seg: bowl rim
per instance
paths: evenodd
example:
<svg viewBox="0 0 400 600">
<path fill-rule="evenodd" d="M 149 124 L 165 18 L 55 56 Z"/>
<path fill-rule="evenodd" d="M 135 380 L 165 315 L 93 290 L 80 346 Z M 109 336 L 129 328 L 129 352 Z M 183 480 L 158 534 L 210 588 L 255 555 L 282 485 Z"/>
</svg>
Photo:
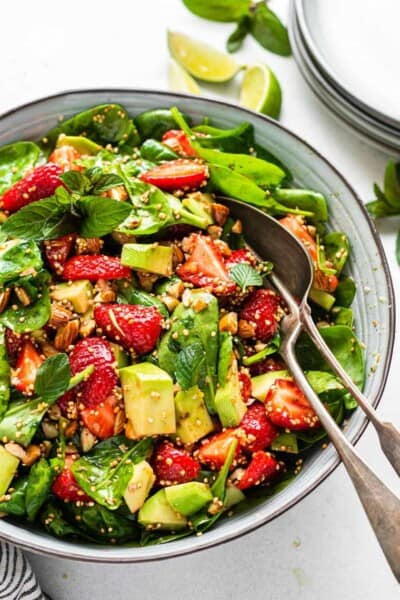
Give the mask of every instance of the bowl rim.
<svg viewBox="0 0 400 600">
<path fill-rule="evenodd" d="M 393 283 L 384 248 L 377 229 L 361 199 L 352 186 L 336 167 L 327 158 L 301 137 L 277 121 L 267 116 L 227 101 L 204 97 L 197 97 L 189 94 L 153 89 L 122 87 L 86 88 L 66 90 L 44 96 L 18 105 L 0 114 L 0 122 L 14 114 L 48 101 L 60 99 L 81 94 L 131 94 L 156 95 L 167 100 L 172 98 L 181 98 L 185 100 L 196 99 L 211 106 L 216 104 L 252 117 L 262 122 L 267 122 L 302 144 L 330 168 L 352 195 L 365 219 L 375 243 L 383 269 L 388 293 L 388 329 L 394 334 L 389 337 L 387 348 L 387 355 L 373 405 L 376 408 L 381 400 L 387 381 L 392 359 L 395 339 L 396 310 Z M 0 519 L 0 539 L 14 543 L 24 550 L 45 556 L 96 563 L 130 563 L 153 562 L 195 553 L 221 545 L 250 533 L 275 519 L 297 504 L 317 488 L 342 462 L 337 454 L 315 480 L 304 487 L 297 496 L 276 509 L 269 515 L 261 517 L 254 524 L 238 527 L 236 531 L 222 533 L 218 539 L 207 540 L 207 535 L 197 538 L 197 545 L 190 548 L 176 548 L 174 543 L 153 547 L 162 548 L 156 555 L 139 557 L 112 555 L 110 551 L 113 547 L 99 547 L 104 553 L 100 556 L 87 556 L 84 548 L 71 543 L 71 551 L 75 546 L 83 550 L 67 552 L 68 550 L 47 548 L 45 543 L 21 541 L 17 535 L 2 533 Z M 366 416 L 350 442 L 355 445 L 364 433 L 369 422 Z M 116 549 L 137 549 L 137 547 L 116 547 Z"/>
</svg>

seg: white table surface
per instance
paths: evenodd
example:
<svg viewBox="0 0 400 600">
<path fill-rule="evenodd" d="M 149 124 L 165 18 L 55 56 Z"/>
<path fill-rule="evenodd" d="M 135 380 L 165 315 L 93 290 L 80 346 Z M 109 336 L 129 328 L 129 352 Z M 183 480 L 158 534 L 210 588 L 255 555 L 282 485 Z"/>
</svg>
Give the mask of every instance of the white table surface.
<svg viewBox="0 0 400 600">
<path fill-rule="evenodd" d="M 192 600 L 208 599 L 301 600 L 393 600 L 398 597 L 398 587 L 387 566 L 343 468 L 339 467 L 334 474 L 306 499 L 269 525 L 236 541 L 198 554 L 153 564 L 110 566 L 85 564 L 30 555 L 30 560 L 45 590 L 56 600 L 124 600 L 129 598 L 174 600 L 188 597 Z M 167 53 L 165 37 L 167 27 L 186 32 L 222 49 L 232 26 L 204 21 L 190 14 L 179 0 L 111 1 L 113 2 L 74 0 L 64 3 L 37 0 L 33 2 L 7 2 L 3 9 L 2 29 L 0 37 L 1 76 L 0 112 L 35 98 L 67 89 L 116 86 L 166 89 Z M 387 157 L 366 145 L 338 125 L 314 97 L 302 79 L 294 60 L 272 56 L 249 38 L 237 58 L 246 62 L 268 62 L 276 71 L 284 91 L 283 124 L 302 136 L 336 165 L 365 201 L 371 199 L 372 181 L 381 181 Z M 398 481 L 378 449 L 374 432 L 370 426 L 359 444 L 359 450 L 393 487 L 399 489 Z M 391 373 L 379 413 L 400 424 L 398 349 L 397 343 Z M 399 268 L 394 259 L 395 232 L 400 225 L 400 219 L 380 228 L 398 294 L 400 290 Z M 286 19 L 287 0 L 275 0 L 270 4 Z M 235 85 L 220 92 L 233 99 Z"/>
</svg>

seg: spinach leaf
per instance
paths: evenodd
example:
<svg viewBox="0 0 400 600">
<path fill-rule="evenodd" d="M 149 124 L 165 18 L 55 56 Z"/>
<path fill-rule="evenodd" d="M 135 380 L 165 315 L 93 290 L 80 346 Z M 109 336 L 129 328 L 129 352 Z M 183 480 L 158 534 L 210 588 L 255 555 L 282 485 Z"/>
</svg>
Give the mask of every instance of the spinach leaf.
<svg viewBox="0 0 400 600">
<path fill-rule="evenodd" d="M 4 146 L 0 148 L 0 196 L 15 183 L 23 177 L 27 170 L 35 166 L 39 159 L 40 155 L 40 149 L 35 143 L 20 141 Z"/>
<path fill-rule="evenodd" d="M 331 311 L 334 319 L 334 323 L 337 325 L 345 325 L 348 327 L 352 328 L 354 323 L 354 316 L 352 308 L 347 308 L 338 306 L 334 306 Z"/>
<path fill-rule="evenodd" d="M 285 189 L 281 188 L 273 191 L 273 195 L 276 201 L 289 208 L 300 209 L 312 213 L 311 220 L 326 222 L 328 219 L 328 212 L 326 198 L 321 194 L 312 190 L 294 189 Z"/>
<path fill-rule="evenodd" d="M 280 338 L 279 331 L 268 343 L 263 349 L 256 353 L 249 356 L 243 356 L 242 361 L 245 366 L 249 366 L 263 360 L 267 357 L 278 352 L 279 351 L 281 339 Z"/>
<path fill-rule="evenodd" d="M 352 304 L 356 291 L 356 287 L 354 281 L 349 277 L 342 277 L 335 291 L 336 300 L 338 305 L 347 308 Z"/>
<path fill-rule="evenodd" d="M 118 302 L 124 304 L 130 304 L 146 306 L 155 306 L 165 319 L 169 318 L 169 313 L 165 305 L 156 295 L 145 292 L 134 287 L 131 281 L 123 280 L 119 280 L 116 282 L 118 290 Z"/>
<path fill-rule="evenodd" d="M 140 153 L 142 158 L 149 161 L 153 163 L 158 163 L 164 161 L 168 161 L 176 159 L 180 157 L 172 150 L 167 146 L 156 140 L 152 139 L 146 139 L 143 143 L 140 149 Z"/>
<path fill-rule="evenodd" d="M 226 45 L 228 53 L 233 53 L 239 50 L 242 46 L 244 40 L 246 36 L 250 31 L 251 25 L 251 20 L 248 14 L 245 14 L 238 22 L 236 27 L 227 40 Z"/>
<path fill-rule="evenodd" d="M 347 237 L 343 232 L 329 232 L 324 238 L 323 241 L 326 257 L 332 264 L 335 270 L 337 275 L 340 275 L 347 261 L 350 251 L 350 245 Z"/>
<path fill-rule="evenodd" d="M 140 530 L 136 523 L 132 520 L 117 512 L 109 510 L 103 506 L 96 504 L 92 506 L 85 505 L 81 506 L 77 506 L 73 503 L 69 503 L 65 508 L 66 512 L 76 523 L 79 530 L 79 534 L 98 543 L 121 543 L 138 540 L 140 536 Z"/>
<path fill-rule="evenodd" d="M 320 327 L 319 331 L 324 340 L 338 360 L 357 386 L 362 388 L 365 378 L 365 369 L 361 346 L 354 334 L 351 328 L 343 325 L 332 325 L 334 326 Z M 297 357 L 303 369 L 311 371 L 331 371 L 318 351 L 307 336 L 303 333 L 300 337 L 296 347 Z"/>
<path fill-rule="evenodd" d="M 76 525 L 72 525 L 66 520 L 60 507 L 53 502 L 48 502 L 41 513 L 40 520 L 45 529 L 51 534 L 57 537 L 67 537 L 71 536 L 76 537 L 82 534 Z"/>
<path fill-rule="evenodd" d="M 15 516 L 21 516 L 25 515 L 26 511 L 25 502 L 25 496 L 28 483 L 28 477 L 23 477 L 13 481 L 12 487 L 13 491 L 7 494 L 8 500 L 4 500 L 0 502 L 0 512 Z"/>
<path fill-rule="evenodd" d="M 36 300 L 32 302 L 27 306 L 19 305 L 16 310 L 10 305 L 0 316 L 0 323 L 18 333 L 27 333 L 38 330 L 46 324 L 50 317 L 51 309 L 51 304 L 47 282 L 49 277 L 47 271 L 41 271 L 37 277 L 33 279 L 34 285 L 38 292 Z"/>
<path fill-rule="evenodd" d="M 54 146 L 59 135 L 63 133 L 67 135 L 78 136 L 82 135 L 101 145 L 109 143 L 114 144 L 121 144 L 128 141 L 135 142 L 135 129 L 132 122 L 124 108 L 117 104 L 104 104 L 89 109 L 77 114 L 63 122 L 48 133 L 41 143 L 44 150 L 51 150 Z"/>
<path fill-rule="evenodd" d="M 217 128 L 209 125 L 199 125 L 193 128 L 192 132 L 196 137 L 197 144 L 204 148 L 209 148 L 232 153 L 247 153 L 254 144 L 254 129 L 251 124 L 245 122 L 234 128 L 226 130 Z M 182 128 L 182 123 L 178 125 Z"/>
<path fill-rule="evenodd" d="M 182 303 L 173 311 L 171 328 L 162 336 L 158 349 L 159 366 L 176 379 L 176 364 L 177 356 L 182 349 L 195 343 L 200 345 L 205 349 L 206 360 L 199 373 L 198 387 L 203 391 L 208 409 L 211 413 L 215 413 L 214 399 L 217 370 L 218 340 L 218 325 L 219 315 L 217 299 L 211 294 L 202 290 L 192 290 L 190 294 L 187 307 Z M 202 310 L 196 312 L 192 306 L 199 302 L 205 306 Z"/>
<path fill-rule="evenodd" d="M 10 367 L 7 355 L 5 343 L 5 335 L 4 328 L 1 328 L 0 331 L 0 420 L 7 410 L 9 402 L 10 396 Z"/>
<path fill-rule="evenodd" d="M 259 271 L 255 269 L 250 265 L 246 263 L 240 263 L 233 266 L 229 271 L 229 276 L 232 280 L 236 282 L 239 287 L 240 287 L 244 293 L 248 287 L 257 286 L 263 286 L 263 278 Z"/>
<path fill-rule="evenodd" d="M 262 1 L 256 4 L 252 14 L 251 25 L 251 34 L 257 41 L 262 46 L 266 49 L 279 55 L 286 56 L 291 56 L 291 49 L 287 30 L 274 12 L 267 6 L 266 2 Z"/>
<path fill-rule="evenodd" d="M 134 122 L 140 135 L 141 140 L 143 141 L 149 138 L 153 138 L 159 141 L 167 130 L 176 129 L 176 123 L 174 118 L 171 113 L 170 109 L 154 109 L 156 110 L 151 110 L 141 113 L 135 117 Z"/>
<path fill-rule="evenodd" d="M 42 458 L 32 466 L 29 472 L 28 479 L 28 484 L 26 489 L 25 500 L 26 513 L 29 521 L 33 521 L 36 517 L 40 509 L 47 499 L 50 492 L 51 486 L 56 473 L 53 470 L 45 458 Z"/>
<path fill-rule="evenodd" d="M 298 454 L 299 450 L 298 442 L 296 434 L 292 432 L 282 432 L 271 442 L 271 450 L 278 452 L 285 452 L 289 453 Z"/>
<path fill-rule="evenodd" d="M 78 483 L 86 493 L 99 504 L 111 510 L 116 510 L 121 504 L 123 495 L 132 476 L 133 470 L 133 465 L 147 458 L 152 448 L 152 440 L 149 438 L 136 442 L 127 439 L 123 436 L 115 436 L 100 443 L 87 454 L 73 463 L 72 471 Z"/>
<path fill-rule="evenodd" d="M 188 9 L 197 16 L 214 21 L 229 22 L 239 20 L 244 15 L 248 13 L 251 4 L 251 0 L 213 0 L 205 2 L 204 0 L 183 0 L 183 2 Z"/>
<path fill-rule="evenodd" d="M 0 287 L 3 287 L 29 272 L 37 272 L 41 270 L 43 263 L 39 247 L 34 242 L 17 239 L 6 242 L 1 245 L 0 256 Z"/>
<path fill-rule="evenodd" d="M 199 342 L 195 342 L 183 348 L 178 354 L 176 359 L 175 376 L 177 382 L 183 390 L 188 390 L 197 383 L 201 371 L 203 370 L 206 359 L 206 353 L 203 345 Z"/>
<path fill-rule="evenodd" d="M 41 364 L 37 372 L 34 387 L 35 393 L 45 401 L 50 402 L 55 398 L 59 398 L 67 390 L 71 377 L 71 372 L 68 355 L 64 353 L 59 353 L 48 358 Z"/>
</svg>

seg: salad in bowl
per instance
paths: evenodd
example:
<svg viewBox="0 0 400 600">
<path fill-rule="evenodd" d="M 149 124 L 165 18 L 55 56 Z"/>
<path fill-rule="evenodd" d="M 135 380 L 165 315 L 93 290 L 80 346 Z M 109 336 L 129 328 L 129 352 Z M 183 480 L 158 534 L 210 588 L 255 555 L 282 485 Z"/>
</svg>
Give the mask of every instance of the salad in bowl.
<svg viewBox="0 0 400 600">
<path fill-rule="evenodd" d="M 14 522 L 33 524 L 56 536 L 102 544 L 151 545 L 206 532 L 219 518 L 225 518 L 254 500 L 267 497 L 291 482 L 311 448 L 325 443 L 325 434 L 311 406 L 290 375 L 279 354 L 279 323 L 286 311 L 283 301 L 267 282 L 274 265 L 253 254 L 240 222 L 224 203 L 224 196 L 252 204 L 275 217 L 305 245 L 314 265 L 315 276 L 310 297 L 322 336 L 359 386 L 364 385 L 363 349 L 354 334 L 351 304 L 355 293 L 354 281 L 342 273 L 351 249 L 345 233 L 326 230 L 328 207 L 320 192 L 291 188 L 291 173 L 267 150 L 255 143 L 253 126 L 246 122 L 232 129 L 219 129 L 206 119 L 196 125 L 175 107 L 148 111 L 131 118 L 120 104 L 98 105 L 62 122 L 38 142 L 20 141 L 0 148 L 0 338 L 0 514 Z M 357 406 L 336 377 L 332 375 L 306 335 L 298 343 L 298 357 L 310 383 L 339 424 Z"/>
</svg>

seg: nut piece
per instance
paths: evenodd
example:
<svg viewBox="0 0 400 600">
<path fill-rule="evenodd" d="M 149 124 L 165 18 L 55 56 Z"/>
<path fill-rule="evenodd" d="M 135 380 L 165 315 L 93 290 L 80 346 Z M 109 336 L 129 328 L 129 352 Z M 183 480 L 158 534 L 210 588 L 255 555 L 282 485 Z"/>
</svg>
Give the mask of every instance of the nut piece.
<svg viewBox="0 0 400 600">
<path fill-rule="evenodd" d="M 125 411 L 121 408 L 119 408 L 116 413 L 114 425 L 114 435 L 118 435 L 122 433 L 124 429 L 125 425 L 126 418 Z"/>
<path fill-rule="evenodd" d="M 247 339 L 255 337 L 255 332 L 256 334 L 255 328 L 249 321 L 242 319 L 240 319 L 238 323 L 238 335 L 243 339 Z"/>
<path fill-rule="evenodd" d="M 177 244 L 173 244 L 172 247 L 173 252 L 172 257 L 172 263 L 174 268 L 179 264 L 183 262 L 184 260 L 184 254 L 182 250 Z"/>
<path fill-rule="evenodd" d="M 104 242 L 99 238 L 83 238 L 77 237 L 75 244 L 75 250 L 77 255 L 84 254 L 100 254 Z"/>
<path fill-rule="evenodd" d="M 31 304 L 31 298 L 23 287 L 15 287 L 14 290 L 17 297 L 23 306 L 27 306 Z"/>
<path fill-rule="evenodd" d="M 9 301 L 11 293 L 11 289 L 7 288 L 0 293 L 0 315 L 5 309 Z"/>
<path fill-rule="evenodd" d="M 95 320 L 91 317 L 87 317 L 89 318 L 84 318 L 81 322 L 81 323 L 79 331 L 79 335 L 82 337 L 87 337 L 92 334 L 95 330 L 96 326 Z"/>
<path fill-rule="evenodd" d="M 185 290 L 185 287 L 183 281 L 179 280 L 179 281 L 169 284 L 167 290 L 167 294 L 174 297 L 178 299 L 180 299 L 180 298 Z"/>
<path fill-rule="evenodd" d="M 81 432 L 80 439 L 83 453 L 86 453 L 92 449 L 95 444 L 97 440 L 96 436 L 89 431 L 86 427 L 84 427 Z"/>
<path fill-rule="evenodd" d="M 147 272 L 141 271 L 136 271 L 137 276 L 139 280 L 139 282 L 144 291 L 150 292 L 152 289 L 153 285 L 157 280 L 159 277 L 159 275 Z"/>
<path fill-rule="evenodd" d="M 77 430 L 78 426 L 78 422 L 76 421 L 70 421 L 65 428 L 64 431 L 65 438 L 69 439 L 73 437 Z"/>
<path fill-rule="evenodd" d="M 212 240 L 218 240 L 221 236 L 223 231 L 222 227 L 221 227 L 217 225 L 209 225 L 207 229 L 208 234 Z"/>
<path fill-rule="evenodd" d="M 41 455 L 41 451 L 39 446 L 31 444 L 27 449 L 25 454 L 25 458 L 23 462 L 26 466 L 30 466 L 39 459 Z"/>
<path fill-rule="evenodd" d="M 120 185 L 110 189 L 104 192 L 104 196 L 107 197 L 117 200 L 123 201 L 127 200 L 128 196 L 128 194 L 124 186 Z"/>
<path fill-rule="evenodd" d="M 51 312 L 49 322 L 48 324 L 52 327 L 56 329 L 67 324 L 73 317 L 73 313 L 60 302 L 52 302 L 51 307 Z"/>
<path fill-rule="evenodd" d="M 112 303 L 116 301 L 117 295 L 113 288 L 111 283 L 103 279 L 99 279 L 96 284 L 95 289 L 96 293 L 93 300 L 96 303 Z"/>
<path fill-rule="evenodd" d="M 42 421 L 41 427 L 46 438 L 49 439 L 54 439 L 58 437 L 59 431 L 58 424 L 54 422 L 45 419 L 45 420 Z"/>
<path fill-rule="evenodd" d="M 219 321 L 219 330 L 222 332 L 228 332 L 234 335 L 238 332 L 238 320 L 237 313 L 233 312 L 228 312 L 221 317 Z"/>
<path fill-rule="evenodd" d="M 171 312 L 178 306 L 179 302 L 180 301 L 176 298 L 167 294 L 163 294 L 160 298 L 167 308 L 169 312 Z"/>
<path fill-rule="evenodd" d="M 211 207 L 212 215 L 213 218 L 216 224 L 220 226 L 223 226 L 226 222 L 229 215 L 229 208 L 221 204 L 217 203 L 212 203 Z"/>
<path fill-rule="evenodd" d="M 80 327 L 80 323 L 79 319 L 75 319 L 70 321 L 65 325 L 59 329 L 55 337 L 54 342 L 54 347 L 60 351 L 68 349 L 78 336 Z"/>
<path fill-rule="evenodd" d="M 26 452 L 24 448 L 18 444 L 14 442 L 7 442 L 4 447 L 7 451 L 14 456 L 23 462 L 24 462 L 25 456 L 26 456 Z"/>
<path fill-rule="evenodd" d="M 44 342 L 40 342 L 40 347 L 42 352 L 46 358 L 48 358 L 58 353 L 58 352 L 54 347 L 53 345 L 46 341 L 42 341 Z"/>
<path fill-rule="evenodd" d="M 243 230 L 242 223 L 240 220 L 237 220 L 232 227 L 232 232 L 236 234 L 241 234 Z"/>
</svg>

